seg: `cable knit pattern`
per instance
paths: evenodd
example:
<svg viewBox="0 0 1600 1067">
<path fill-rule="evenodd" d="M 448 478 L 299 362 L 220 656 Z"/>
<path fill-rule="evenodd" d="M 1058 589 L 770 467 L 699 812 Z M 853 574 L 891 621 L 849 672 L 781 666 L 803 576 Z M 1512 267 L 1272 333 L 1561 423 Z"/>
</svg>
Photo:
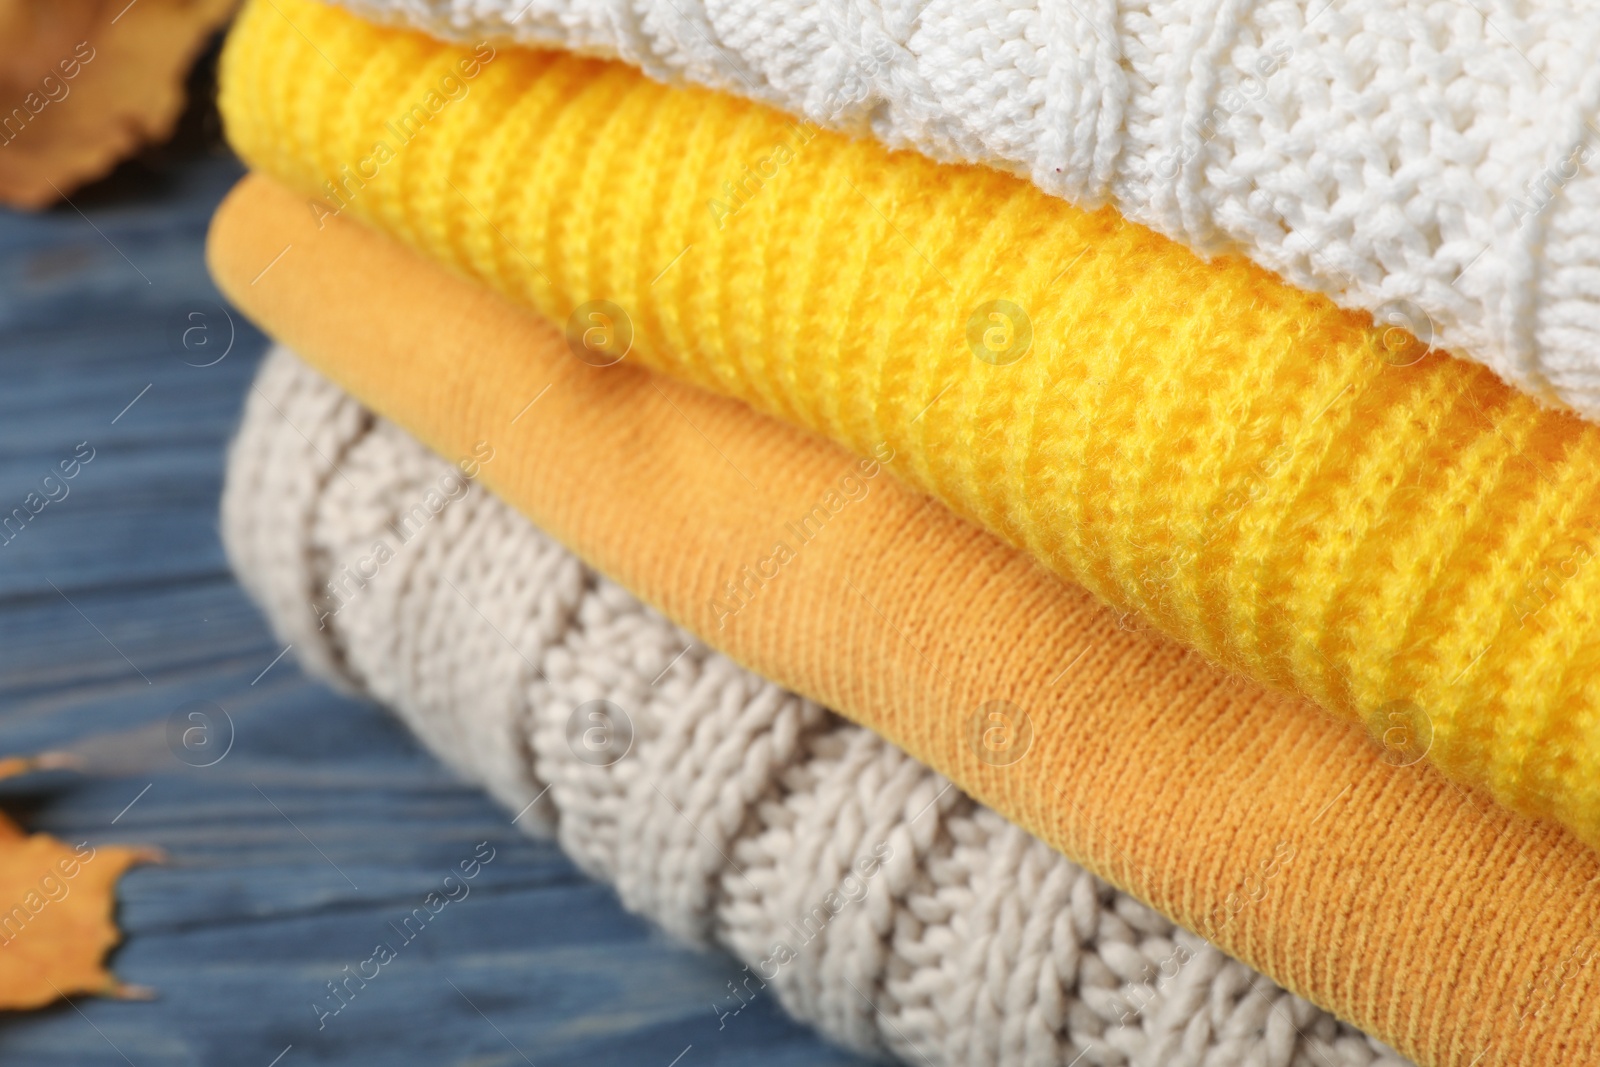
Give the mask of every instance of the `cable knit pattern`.
<svg viewBox="0 0 1600 1067">
<path fill-rule="evenodd" d="M 462 41 L 499 40 L 621 58 L 657 78 L 741 93 L 823 125 L 951 161 L 980 162 L 1028 177 L 1042 190 L 1089 208 L 1111 203 L 1127 216 L 1207 255 L 1239 251 L 1289 281 L 1478 360 L 1523 390 L 1600 418 L 1600 13 L 1572 1 L 1438 4 L 1428 0 L 1147 0 L 1140 2 L 818 0 L 338 0 L 364 16 Z"/>
<path fill-rule="evenodd" d="M 614 885 L 625 904 L 694 943 L 722 943 L 751 967 L 741 998 L 763 995 L 761 973 L 787 1009 L 847 1045 L 920 1063 L 959 1065 L 1139 1064 L 1157 1067 L 1399 1067 L 1405 1061 L 1087 873 L 875 735 L 736 666 L 638 602 L 393 425 L 375 418 L 284 348 L 265 361 L 230 455 L 222 530 L 235 570 L 313 671 L 395 708 L 424 742 L 522 816 L 518 823 L 553 833 L 585 871 Z M 586 702 L 605 699 L 631 721 L 632 747 L 612 763 L 569 739 L 568 721 Z M 307 602 L 332 581 L 348 594 L 320 627 Z M 357 586 L 341 576 L 366 574 L 379 541 L 394 553 Z M 440 510 L 419 528 L 406 519 L 429 495 Z M 765 964 L 780 940 L 797 951 L 792 961 Z M 867 878 L 851 872 L 858 859 L 886 856 Z M 731 992 L 721 1011 L 741 1006 Z"/>
<path fill-rule="evenodd" d="M 1236 258 L 1208 262 L 1108 209 L 1090 214 L 989 169 L 945 165 L 795 125 L 767 108 L 723 94 L 659 86 L 624 65 L 510 48 L 481 62 L 465 96 L 427 95 L 474 55 L 304 0 L 249 4 L 224 56 L 222 106 L 240 154 L 302 197 L 295 213 L 313 235 L 330 225 L 337 179 L 343 211 L 567 328 L 581 356 L 593 299 L 610 301 L 613 324 L 632 323 L 625 360 L 739 400 L 868 455 L 885 446 L 897 456 L 894 473 L 1111 604 L 1228 668 L 1385 734 L 1406 722 L 1419 755 L 1518 812 L 1555 819 L 1595 846 L 1600 838 L 1600 527 L 1600 426 L 1541 407 L 1472 363 L 1413 351 L 1397 366 L 1383 331 Z M 378 150 L 412 106 L 440 113 L 384 163 Z M 699 594 L 718 609 L 718 631 L 737 610 L 737 595 L 709 574 Z M 731 208 L 725 188 L 760 169 L 766 176 Z"/>
</svg>

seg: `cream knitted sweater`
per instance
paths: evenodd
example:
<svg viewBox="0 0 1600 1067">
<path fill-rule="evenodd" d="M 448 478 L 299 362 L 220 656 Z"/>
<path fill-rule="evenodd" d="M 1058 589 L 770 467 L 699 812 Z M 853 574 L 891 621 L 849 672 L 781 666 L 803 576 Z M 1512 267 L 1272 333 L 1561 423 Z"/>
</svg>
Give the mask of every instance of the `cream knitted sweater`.
<svg viewBox="0 0 1600 1067">
<path fill-rule="evenodd" d="M 1027 177 L 1048 192 L 1090 208 L 1104 204 L 1204 254 L 1241 253 L 1286 279 L 1477 361 L 1531 394 L 1600 418 L 1600 8 L 1570 0 L 1255 0 L 1052 0 L 338 0 L 361 14 L 455 39 L 486 38 L 618 57 L 663 80 L 704 84 L 758 99 L 816 122 L 951 161 L 981 162 Z"/>
<path fill-rule="evenodd" d="M 393 707 L 426 743 L 466 776 L 487 786 L 529 829 L 551 833 L 587 872 L 614 885 L 624 904 L 694 943 L 720 943 L 747 965 L 742 982 L 708 1010 L 729 1026 L 752 996 L 771 996 L 842 1044 L 934 1067 L 1128 1065 L 1160 1067 L 1404 1067 L 1396 1055 L 1096 879 L 867 730 L 741 669 L 642 605 L 395 426 L 379 420 L 283 348 L 265 360 L 230 455 L 222 515 L 224 540 L 239 575 L 311 671 Z M 468 463 L 496 462 L 488 449 Z"/>
</svg>

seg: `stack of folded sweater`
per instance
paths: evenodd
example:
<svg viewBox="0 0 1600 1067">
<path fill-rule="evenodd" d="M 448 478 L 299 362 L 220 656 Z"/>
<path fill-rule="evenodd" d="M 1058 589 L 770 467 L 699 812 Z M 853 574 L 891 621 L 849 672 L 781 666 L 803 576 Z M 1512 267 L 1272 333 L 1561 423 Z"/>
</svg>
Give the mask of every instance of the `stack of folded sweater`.
<svg viewBox="0 0 1600 1067">
<path fill-rule="evenodd" d="M 613 0 L 251 0 L 224 53 L 222 104 L 231 142 L 255 171 L 219 210 L 209 250 L 219 285 L 283 344 L 263 365 L 230 460 L 223 532 L 240 575 L 309 667 L 393 707 L 427 743 L 673 933 L 725 946 L 749 966 L 742 998 L 767 989 L 839 1042 L 925 1064 L 1525 1065 L 1600 1061 L 1600 856 L 1600 507 L 1600 216 L 1592 158 L 1600 17 L 1557 6 L 1528 15 L 1359 0 L 1214 10 L 1199 4 L 626 4 Z"/>
</svg>

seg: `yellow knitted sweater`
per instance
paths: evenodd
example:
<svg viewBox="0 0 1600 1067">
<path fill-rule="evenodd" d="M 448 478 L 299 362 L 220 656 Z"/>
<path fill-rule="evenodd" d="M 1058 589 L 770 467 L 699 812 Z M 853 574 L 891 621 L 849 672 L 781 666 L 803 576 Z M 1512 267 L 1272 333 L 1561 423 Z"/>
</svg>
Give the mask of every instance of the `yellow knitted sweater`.
<svg viewBox="0 0 1600 1067">
<path fill-rule="evenodd" d="M 1600 844 L 1600 672 L 1596 668 L 1600 428 L 1538 407 L 1479 368 L 1432 353 L 1234 259 L 1208 263 L 1108 211 L 1085 213 L 998 172 L 943 165 L 819 131 L 742 100 L 656 85 L 624 65 L 489 46 L 459 49 L 302 0 L 247 4 L 224 58 L 222 105 L 232 142 L 248 162 L 303 193 L 313 216 L 347 212 L 567 325 L 575 355 L 597 366 L 621 355 L 833 437 L 860 454 L 893 448 L 897 473 L 1122 609 L 1231 667 L 1368 723 L 1399 764 L 1426 758 L 1517 810 L 1551 816 Z M 736 626 L 739 589 L 706 589 Z M 762 471 L 740 472 L 759 495 Z M 708 439 L 707 462 L 727 462 Z"/>
</svg>

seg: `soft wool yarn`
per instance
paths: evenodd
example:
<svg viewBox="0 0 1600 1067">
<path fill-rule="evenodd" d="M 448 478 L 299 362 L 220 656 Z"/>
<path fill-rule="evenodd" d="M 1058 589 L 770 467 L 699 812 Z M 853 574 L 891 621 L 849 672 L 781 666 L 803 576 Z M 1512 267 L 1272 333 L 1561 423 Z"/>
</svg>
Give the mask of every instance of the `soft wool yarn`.
<svg viewBox="0 0 1600 1067">
<path fill-rule="evenodd" d="M 751 97 L 819 124 L 951 161 L 984 163 L 1030 178 L 1040 189 L 1089 209 L 1105 205 L 1206 255 L 1239 252 L 1287 280 L 1484 363 L 1518 388 L 1600 418 L 1600 14 L 1580 3 L 1439 4 L 1424 0 L 1277 0 L 1233 5 L 1191 0 L 1140 3 L 934 0 L 925 4 L 846 0 L 337 0 L 367 17 L 462 41 L 498 40 L 621 58 L 660 80 L 695 83 Z"/>
<path fill-rule="evenodd" d="M 250 176 L 218 207 L 207 256 L 219 286 L 237 306 L 330 378 L 443 455 L 471 459 L 488 442 L 498 455 L 478 476 L 503 500 L 600 571 L 747 668 L 870 728 L 1062 853 L 1279 982 L 1429 1067 L 1541 1067 L 1560 1062 L 1600 1062 L 1600 972 L 1594 947 L 1600 926 L 1600 855 L 1554 825 L 1523 820 L 1450 784 L 1401 745 L 1376 746 L 1361 728 L 1217 670 L 921 495 L 879 469 L 863 495 L 863 463 L 822 438 L 761 415 L 746 405 L 625 365 L 597 367 L 575 357 L 571 340 L 553 325 L 346 218 L 315 223 L 293 192 Z M 776 578 L 759 585 L 746 572 L 768 554 L 783 516 L 815 518 L 819 502 L 830 514 Z M 751 585 L 733 620 L 705 598 L 732 576 Z M 1017 729 L 994 736 L 996 702 Z"/>
<path fill-rule="evenodd" d="M 790 1011 L 846 1045 L 938 1065 L 1136 1064 L 1151 1067 L 1400 1067 L 1397 1056 L 1085 872 L 872 733 L 743 670 L 639 603 L 393 425 L 377 419 L 286 350 L 276 349 L 263 364 L 230 455 L 221 528 L 236 570 L 307 665 L 323 676 L 386 703 L 451 764 L 548 832 L 592 875 L 614 885 L 625 904 L 690 941 L 722 943 L 751 968 L 744 987 L 710 1010 L 732 1014 L 766 985 Z M 592 748 L 583 732 L 608 728 L 631 735 L 631 744 Z M 333 587 L 343 594 L 321 625 L 306 603 Z M 583 712 L 608 700 L 610 723 Z"/>
<path fill-rule="evenodd" d="M 588 338 L 599 299 L 619 341 L 597 363 L 625 357 L 821 433 L 863 457 L 889 447 L 898 474 L 1068 578 L 1220 664 L 1386 734 L 1394 722 L 1408 723 L 1420 754 L 1516 811 L 1553 818 L 1600 844 L 1600 499 L 1600 427 L 1540 407 L 1476 366 L 1436 354 L 1399 367 L 1372 326 L 1237 259 L 1206 262 L 1108 209 L 1090 215 L 1013 178 L 796 127 L 773 111 L 729 96 L 660 86 L 622 65 L 508 48 L 492 61 L 303 0 L 247 6 L 224 58 L 222 108 L 240 154 L 307 198 L 301 214 L 323 227 L 339 208 Z M 415 141 L 376 162 L 410 105 L 443 108 Z M 725 184 L 761 167 L 774 176 L 726 218 Z M 465 96 L 447 103 L 434 86 L 476 70 Z M 718 578 L 701 595 L 733 614 Z"/>
</svg>

